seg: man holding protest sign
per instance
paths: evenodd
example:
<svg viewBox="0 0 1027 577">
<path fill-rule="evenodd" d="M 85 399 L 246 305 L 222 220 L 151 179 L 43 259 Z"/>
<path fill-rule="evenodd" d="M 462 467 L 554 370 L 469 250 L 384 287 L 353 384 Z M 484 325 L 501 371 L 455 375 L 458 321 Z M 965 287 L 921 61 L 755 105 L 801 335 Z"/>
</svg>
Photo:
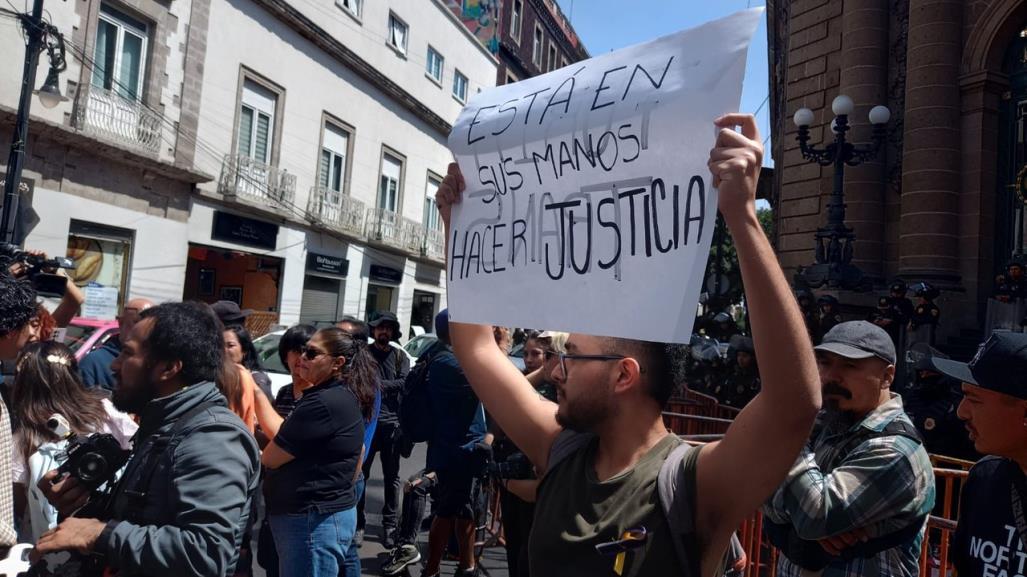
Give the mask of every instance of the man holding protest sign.
<svg viewBox="0 0 1027 577">
<path fill-rule="evenodd" d="M 451 336 L 457 356 L 475 390 L 495 419 L 545 476 L 539 488 L 536 520 L 529 545 L 532 575 L 619 575 L 625 571 L 626 551 L 631 551 L 629 575 L 669 574 L 713 575 L 721 564 L 733 531 L 767 498 L 785 476 L 805 442 L 820 404 L 820 386 L 813 354 L 800 311 L 755 214 L 755 194 L 764 150 L 753 116 L 728 113 L 714 121 L 719 131 L 708 164 L 720 196 L 720 210 L 733 236 L 745 285 L 758 288 L 747 294 L 757 358 L 763 373 L 763 390 L 738 416 L 723 440 L 685 453 L 675 451 L 682 441 L 667 432 L 660 414 L 674 386 L 670 362 L 663 344 L 630 339 L 572 334 L 553 376 L 557 383 L 559 406 L 542 399 L 495 346 L 489 326 L 451 322 Z M 453 204 L 460 202 L 465 183 L 457 164 L 452 164 L 436 197 L 449 240 Z M 668 492 L 675 506 L 690 510 L 682 525 L 668 522 L 673 511 L 660 510 Z M 676 454 L 681 466 L 670 473 L 672 489 L 663 484 L 661 465 Z"/>
</svg>

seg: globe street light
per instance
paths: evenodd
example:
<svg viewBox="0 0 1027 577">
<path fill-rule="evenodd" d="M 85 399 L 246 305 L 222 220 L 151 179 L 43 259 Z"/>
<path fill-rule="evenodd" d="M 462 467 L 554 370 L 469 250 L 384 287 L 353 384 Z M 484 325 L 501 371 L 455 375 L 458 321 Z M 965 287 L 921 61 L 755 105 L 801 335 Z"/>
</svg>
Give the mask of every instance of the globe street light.
<svg viewBox="0 0 1027 577">
<path fill-rule="evenodd" d="M 869 112 L 869 119 L 873 127 L 873 142 L 867 145 L 855 145 L 847 141 L 846 134 L 849 129 L 848 118 L 854 108 L 853 100 L 848 95 L 839 95 L 833 100 L 831 108 L 836 116 L 831 124 L 835 140 L 820 150 L 810 145 L 810 126 L 815 119 L 813 111 L 807 108 L 801 108 L 795 112 L 793 120 L 798 128 L 797 138 L 803 158 L 823 166 L 834 165 L 833 188 L 827 207 L 828 223 L 815 232 L 816 246 L 816 259 L 813 265 L 801 269 L 797 275 L 808 287 L 817 288 L 827 285 L 831 289 L 860 290 L 866 288 L 867 280 L 859 269 L 851 263 L 855 236 L 851 228 L 845 226 L 844 171 L 846 166 L 857 166 L 873 159 L 877 156 L 885 140 L 890 111 L 886 106 L 876 106 Z"/>
</svg>

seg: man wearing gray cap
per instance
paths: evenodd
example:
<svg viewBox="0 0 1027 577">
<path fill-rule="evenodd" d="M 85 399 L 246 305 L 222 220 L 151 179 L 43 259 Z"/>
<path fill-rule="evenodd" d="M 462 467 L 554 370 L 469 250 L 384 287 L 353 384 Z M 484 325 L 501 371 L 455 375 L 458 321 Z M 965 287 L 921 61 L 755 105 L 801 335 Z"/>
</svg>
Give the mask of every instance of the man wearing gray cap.
<svg viewBox="0 0 1027 577">
<path fill-rule="evenodd" d="M 815 349 L 822 386 L 823 407 L 806 448 L 802 451 L 787 478 L 763 508 L 767 518 L 766 529 L 771 541 L 784 553 L 779 557 L 778 576 L 787 577 L 815 574 L 830 577 L 897 575 L 919 575 L 918 560 L 926 519 L 934 505 L 935 493 L 932 465 L 913 424 L 904 411 L 901 397 L 890 390 L 895 373 L 896 352 L 890 336 L 881 328 L 864 320 L 836 324 Z"/>
<path fill-rule="evenodd" d="M 964 421 L 976 450 L 989 456 L 978 462 L 971 470 L 962 492 L 958 524 L 950 551 L 952 560 L 960 576 L 1011 576 L 1027 574 L 1027 518 L 1025 514 L 1027 457 L 1027 335 L 1020 333 L 996 333 L 983 344 L 969 365 L 935 357 L 934 364 L 943 373 L 962 382 L 964 397 L 956 413 Z"/>
</svg>

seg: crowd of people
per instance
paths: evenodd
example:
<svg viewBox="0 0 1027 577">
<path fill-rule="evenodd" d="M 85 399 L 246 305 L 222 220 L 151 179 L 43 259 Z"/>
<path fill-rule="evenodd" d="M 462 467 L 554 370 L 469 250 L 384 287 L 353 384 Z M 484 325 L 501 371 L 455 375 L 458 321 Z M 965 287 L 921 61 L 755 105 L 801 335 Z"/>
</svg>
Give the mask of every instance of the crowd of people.
<svg viewBox="0 0 1027 577">
<path fill-rule="evenodd" d="M 927 517 L 935 507 L 935 480 L 923 433 L 894 384 L 899 363 L 894 328 L 938 318 L 929 287 L 922 287 L 920 311 L 894 286 L 887 309 L 870 321 L 842 321 L 835 299 L 792 293 L 755 214 L 755 191 L 762 159 L 761 140 L 751 115 L 728 115 L 715 121 L 719 131 L 708 164 L 719 193 L 719 209 L 734 239 L 747 292 L 749 335 L 740 336 L 731 319 L 711 319 L 734 359 L 719 387 L 741 410 L 721 440 L 695 446 L 668 432 L 661 413 L 682 382 L 670 347 L 660 343 L 550 331 L 523 331 L 523 371 L 509 361 L 510 330 L 451 321 L 445 309 L 434 319 L 437 342 L 412 365 L 394 342 L 401 331 L 396 315 L 382 311 L 365 321 L 347 316 L 328 327 L 292 326 L 280 338 L 278 352 L 293 381 L 273 395 L 238 304 L 129 300 L 119 314 L 119 336 L 78 362 L 70 349 L 47 335 L 36 295 L 15 266 L 0 271 L 0 359 L 11 376 L 0 409 L 0 480 L 10 479 L 12 491 L 0 491 L 0 546 L 33 543 L 33 575 L 220 576 L 248 574 L 254 562 L 280 577 L 361 575 L 359 549 L 368 526 L 363 493 L 377 456 L 385 491 L 379 540 L 391 553 L 378 572 L 396 575 L 422 559 L 417 536 L 432 505 L 423 575 L 440 575 L 447 550 L 455 552 L 460 577 L 478 574 L 474 545 L 481 481 L 491 477 L 499 486 L 509 569 L 512 575 L 730 575 L 746 568 L 735 531 L 757 509 L 765 513 L 767 537 L 780 551 L 778 575 L 917 575 Z M 951 553 L 961 576 L 1023 575 L 1027 535 L 1022 499 L 1027 498 L 1027 335 L 1007 333 L 990 337 L 969 365 L 931 356 L 917 369 L 925 380 L 951 378 L 963 394 L 957 410 L 983 460 L 969 474 Z M 436 198 L 445 229 L 465 187 L 460 170 L 452 164 Z M 411 479 L 399 479 L 400 462 L 421 442 L 428 444 L 425 463 Z"/>
</svg>

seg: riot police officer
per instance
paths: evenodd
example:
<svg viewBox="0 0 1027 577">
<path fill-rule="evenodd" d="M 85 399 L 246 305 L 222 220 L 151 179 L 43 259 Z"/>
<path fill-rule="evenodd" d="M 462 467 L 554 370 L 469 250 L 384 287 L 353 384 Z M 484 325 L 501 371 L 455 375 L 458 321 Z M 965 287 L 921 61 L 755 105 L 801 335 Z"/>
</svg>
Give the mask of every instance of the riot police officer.
<svg viewBox="0 0 1027 577">
<path fill-rule="evenodd" d="M 868 321 L 879 326 L 885 330 L 892 339 L 897 351 L 900 347 L 900 335 L 902 326 L 903 326 L 901 313 L 893 303 L 892 298 L 881 296 L 878 301 L 878 308 L 868 316 Z"/>
<path fill-rule="evenodd" d="M 761 385 L 752 338 L 742 336 L 737 336 L 732 339 L 730 348 L 734 351 L 734 361 L 727 374 L 720 384 L 714 389 L 713 394 L 722 404 L 741 409 L 759 393 Z"/>
<path fill-rule="evenodd" d="M 891 306 L 895 309 L 899 316 L 898 321 L 903 325 L 907 324 L 914 311 L 913 303 L 907 297 L 908 287 L 904 281 L 897 279 L 890 284 L 890 294 L 889 301 Z"/>
<path fill-rule="evenodd" d="M 914 286 L 914 293 L 918 300 L 909 324 L 911 343 L 920 342 L 925 342 L 934 345 L 935 333 L 940 317 L 940 310 L 933 301 L 940 295 L 940 291 L 926 282 L 921 282 Z"/>
<path fill-rule="evenodd" d="M 922 435 L 926 449 L 931 453 L 972 460 L 977 458 L 972 444 L 967 437 L 964 426 L 955 413 L 962 398 L 961 384 L 937 371 L 933 364 L 932 355 L 928 354 L 921 357 L 914 366 L 916 373 L 914 380 L 902 393 L 904 409 L 914 425 Z M 945 357 L 932 349 L 928 349 L 940 357 Z M 915 347 L 926 347 L 922 344 Z"/>
<path fill-rule="evenodd" d="M 817 300 L 819 307 L 819 314 L 817 328 L 814 338 L 814 343 L 819 344 L 825 334 L 836 325 L 842 322 L 841 316 L 838 312 L 838 299 L 831 295 L 821 295 Z"/>
</svg>

